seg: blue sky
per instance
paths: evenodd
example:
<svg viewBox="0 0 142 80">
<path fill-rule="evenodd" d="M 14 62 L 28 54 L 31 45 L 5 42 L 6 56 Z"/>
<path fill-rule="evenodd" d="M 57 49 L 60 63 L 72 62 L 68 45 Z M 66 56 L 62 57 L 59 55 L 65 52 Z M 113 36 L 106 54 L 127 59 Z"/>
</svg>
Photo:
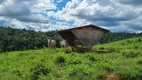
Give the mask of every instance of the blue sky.
<svg viewBox="0 0 142 80">
<path fill-rule="evenodd" d="M 5 27 L 9 26 L 13 28 L 24 29 L 22 28 L 28 29 L 32 29 L 36 31 L 42 31 L 44 32 L 52 30 L 57 30 L 70 28 L 77 27 L 85 25 L 92 24 L 111 30 L 113 32 L 142 32 L 142 0 L 0 0 L 0 26 L 5 26 Z"/>
</svg>

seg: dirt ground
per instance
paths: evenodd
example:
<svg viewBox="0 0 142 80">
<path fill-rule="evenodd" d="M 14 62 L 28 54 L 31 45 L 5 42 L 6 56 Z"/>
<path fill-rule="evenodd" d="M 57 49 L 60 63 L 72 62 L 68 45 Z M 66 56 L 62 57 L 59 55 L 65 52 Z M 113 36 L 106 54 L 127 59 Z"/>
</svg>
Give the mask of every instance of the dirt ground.
<svg viewBox="0 0 142 80">
<path fill-rule="evenodd" d="M 120 78 L 113 74 L 108 74 L 106 78 L 103 80 L 120 80 Z"/>
</svg>

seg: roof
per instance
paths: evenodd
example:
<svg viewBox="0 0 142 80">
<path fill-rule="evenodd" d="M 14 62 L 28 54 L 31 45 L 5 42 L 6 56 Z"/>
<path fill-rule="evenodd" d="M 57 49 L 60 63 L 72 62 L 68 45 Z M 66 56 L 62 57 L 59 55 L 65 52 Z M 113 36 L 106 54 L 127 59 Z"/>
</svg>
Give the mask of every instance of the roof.
<svg viewBox="0 0 142 80">
<path fill-rule="evenodd" d="M 110 30 L 108 30 L 104 28 L 99 27 L 95 25 L 89 24 L 91 25 L 80 26 L 82 27 L 77 27 L 69 29 L 61 30 L 57 32 L 59 32 L 66 31 L 74 29 L 78 29 L 79 28 L 92 26 L 92 27 L 104 30 L 108 32 Z"/>
</svg>

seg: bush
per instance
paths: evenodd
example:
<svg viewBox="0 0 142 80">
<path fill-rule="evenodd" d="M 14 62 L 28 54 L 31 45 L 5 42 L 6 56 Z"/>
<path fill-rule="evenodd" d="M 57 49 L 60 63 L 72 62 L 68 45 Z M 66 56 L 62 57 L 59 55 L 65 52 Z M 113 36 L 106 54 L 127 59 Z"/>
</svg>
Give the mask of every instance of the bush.
<svg viewBox="0 0 142 80">
<path fill-rule="evenodd" d="M 100 59 L 96 59 L 96 58 L 92 56 L 88 56 L 89 60 L 93 62 L 95 62 L 99 60 Z"/>
<path fill-rule="evenodd" d="M 38 65 L 31 69 L 30 71 L 33 72 L 32 79 L 33 80 L 38 80 L 40 75 L 48 75 L 46 74 L 50 73 L 51 70 L 47 68 L 43 65 L 42 64 L 38 64 Z"/>
<path fill-rule="evenodd" d="M 71 80 L 89 80 L 87 79 L 92 80 L 93 80 L 97 77 L 94 77 L 94 74 L 92 72 L 86 71 L 83 69 L 76 68 L 72 70 L 69 74 L 69 78 L 71 78 Z M 99 75 L 98 77 L 100 77 Z"/>
<path fill-rule="evenodd" d="M 16 75 L 21 77 L 22 74 L 21 73 L 19 70 L 13 71 L 14 75 L 15 73 Z"/>
<path fill-rule="evenodd" d="M 142 60 L 140 61 L 136 62 L 140 65 L 142 65 Z"/>
<path fill-rule="evenodd" d="M 102 47 L 98 48 L 101 50 L 105 50 L 107 48 Z"/>
<path fill-rule="evenodd" d="M 142 65 L 142 59 L 141 59 L 137 61 L 137 64 Z"/>
<path fill-rule="evenodd" d="M 119 77 L 123 80 L 141 80 L 142 78 L 142 70 L 131 69 L 130 71 L 123 71 L 118 73 Z"/>
<path fill-rule="evenodd" d="M 134 49 L 138 49 L 140 47 L 138 45 L 134 45 Z"/>
<path fill-rule="evenodd" d="M 112 48 L 107 49 L 111 52 L 115 52 L 116 50 L 116 49 L 111 47 Z"/>
<path fill-rule="evenodd" d="M 128 44 L 132 43 L 134 41 L 130 40 L 126 40 Z"/>
<path fill-rule="evenodd" d="M 0 80 L 26 80 L 16 75 L 9 72 L 0 72 Z"/>
<path fill-rule="evenodd" d="M 125 45 L 127 44 L 123 42 L 122 44 L 121 42 L 121 45 Z"/>
<path fill-rule="evenodd" d="M 63 56 L 59 56 L 58 58 L 57 56 L 57 60 L 56 58 L 55 63 L 60 64 L 62 64 L 66 62 L 65 58 Z"/>
<path fill-rule="evenodd" d="M 141 37 L 140 39 L 139 37 L 135 42 L 139 43 L 140 42 L 142 41 Z"/>
<path fill-rule="evenodd" d="M 70 60 L 69 64 L 76 64 L 74 65 L 78 64 L 82 64 L 83 62 L 82 57 L 81 59 L 81 55 L 80 57 L 78 56 L 75 57 L 71 59 L 73 60 Z"/>
<path fill-rule="evenodd" d="M 130 51 L 132 52 L 122 52 L 122 55 L 127 58 L 133 58 L 137 57 L 140 53 L 138 52 L 134 52 Z"/>
</svg>

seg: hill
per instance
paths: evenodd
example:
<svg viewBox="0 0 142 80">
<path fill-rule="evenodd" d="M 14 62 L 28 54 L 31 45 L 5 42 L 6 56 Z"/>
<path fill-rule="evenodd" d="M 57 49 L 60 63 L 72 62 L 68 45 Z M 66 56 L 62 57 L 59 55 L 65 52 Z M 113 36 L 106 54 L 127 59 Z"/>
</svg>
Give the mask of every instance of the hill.
<svg viewBox="0 0 142 80">
<path fill-rule="evenodd" d="M 20 51 L 10 52 L 6 52 L 2 54 L 0 54 L 0 76 L 1 80 L 141 80 L 142 78 L 142 37 L 138 37 L 136 38 L 132 38 L 114 42 L 106 44 L 98 45 L 94 46 L 93 49 L 96 50 L 107 50 L 110 52 L 91 52 L 81 53 L 73 52 L 69 54 L 64 54 L 64 49 L 58 48 L 56 50 L 48 49 L 48 48 L 36 50 Z"/>
<path fill-rule="evenodd" d="M 31 49 L 39 49 L 47 47 L 47 39 L 55 39 L 57 42 L 57 47 L 60 47 L 59 43 L 61 39 L 61 37 L 55 32 L 57 31 L 43 32 L 38 32 L 31 30 L 19 29 L 15 29 L 8 27 L 0 27 L 0 54 L 1 52 L 14 51 L 28 50 Z M 109 33 L 105 35 L 103 39 L 101 39 L 99 43 L 101 44 L 103 43 L 107 43 L 120 40 L 129 38 L 142 36 L 142 33 L 128 33 L 122 32 L 124 33 Z"/>
</svg>

